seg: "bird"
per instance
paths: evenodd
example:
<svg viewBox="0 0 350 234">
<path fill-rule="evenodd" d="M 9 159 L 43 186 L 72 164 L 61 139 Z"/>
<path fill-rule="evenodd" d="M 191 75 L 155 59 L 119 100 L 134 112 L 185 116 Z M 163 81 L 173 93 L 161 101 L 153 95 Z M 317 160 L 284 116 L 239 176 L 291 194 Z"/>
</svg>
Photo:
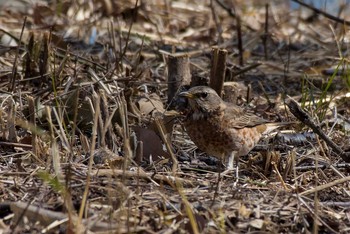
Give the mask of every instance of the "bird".
<svg viewBox="0 0 350 234">
<path fill-rule="evenodd" d="M 246 155 L 252 150 L 264 134 L 267 134 L 279 127 L 288 124 L 283 122 L 272 122 L 264 119 L 248 111 L 244 108 L 231 103 L 223 101 L 216 91 L 209 87 L 205 86 L 195 86 L 186 91 L 179 93 L 179 96 L 187 98 L 189 106 L 189 109 L 183 120 L 183 124 L 187 133 L 191 139 L 200 150 L 205 152 L 209 155 L 216 157 L 225 163 L 228 171 L 234 170 L 234 161 L 236 165 L 236 183 L 239 179 L 238 172 L 238 167 L 239 157 Z"/>
</svg>

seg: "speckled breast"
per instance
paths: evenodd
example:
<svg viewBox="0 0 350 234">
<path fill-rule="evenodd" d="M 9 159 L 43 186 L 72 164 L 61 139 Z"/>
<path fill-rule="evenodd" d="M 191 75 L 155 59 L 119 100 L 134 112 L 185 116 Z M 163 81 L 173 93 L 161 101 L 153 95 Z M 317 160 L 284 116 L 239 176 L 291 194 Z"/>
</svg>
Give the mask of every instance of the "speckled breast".
<svg viewBox="0 0 350 234">
<path fill-rule="evenodd" d="M 215 122 L 204 120 L 196 120 L 198 121 L 189 120 L 185 122 L 185 127 L 187 132 L 191 139 L 197 146 L 201 150 L 212 156 L 220 158 L 225 158 L 231 154 L 232 152 L 236 152 L 235 155 L 240 156 L 248 154 L 249 152 L 255 145 L 259 141 L 261 134 L 256 127 L 250 128 L 244 128 L 238 129 L 232 128 L 228 129 L 219 124 L 219 121 Z"/>
</svg>

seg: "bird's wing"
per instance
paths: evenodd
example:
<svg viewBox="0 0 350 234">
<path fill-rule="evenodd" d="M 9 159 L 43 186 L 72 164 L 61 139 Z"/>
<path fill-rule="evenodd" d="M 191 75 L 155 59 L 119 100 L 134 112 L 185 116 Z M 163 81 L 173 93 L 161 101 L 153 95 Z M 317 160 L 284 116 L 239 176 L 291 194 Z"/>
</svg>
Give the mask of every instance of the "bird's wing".
<svg viewBox="0 0 350 234">
<path fill-rule="evenodd" d="M 225 110 L 225 114 L 224 115 L 226 119 L 224 120 L 226 121 L 229 128 L 239 128 L 252 127 L 263 124 L 268 123 L 270 123 L 270 121 L 264 119 L 250 112 L 246 109 L 240 108 L 242 107 L 235 106 L 228 104 Z"/>
</svg>

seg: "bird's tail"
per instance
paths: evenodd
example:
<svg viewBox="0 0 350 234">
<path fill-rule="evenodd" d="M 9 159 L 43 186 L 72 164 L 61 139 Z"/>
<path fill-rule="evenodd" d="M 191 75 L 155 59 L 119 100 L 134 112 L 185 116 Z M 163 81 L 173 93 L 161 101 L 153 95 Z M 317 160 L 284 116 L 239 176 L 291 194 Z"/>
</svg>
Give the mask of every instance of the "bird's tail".
<svg viewBox="0 0 350 234">
<path fill-rule="evenodd" d="M 273 123 L 267 123 L 266 125 L 266 129 L 263 134 L 267 134 L 280 127 L 285 126 L 291 125 L 295 123 L 296 122 L 275 122 Z"/>
</svg>

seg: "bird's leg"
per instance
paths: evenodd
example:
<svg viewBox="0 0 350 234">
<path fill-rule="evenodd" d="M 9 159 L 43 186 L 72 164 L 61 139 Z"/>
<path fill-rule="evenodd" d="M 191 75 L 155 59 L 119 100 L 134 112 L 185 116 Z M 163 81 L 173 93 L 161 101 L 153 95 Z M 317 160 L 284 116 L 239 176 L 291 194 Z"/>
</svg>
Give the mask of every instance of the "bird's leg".
<svg viewBox="0 0 350 234">
<path fill-rule="evenodd" d="M 237 152 L 231 152 L 230 157 L 229 155 L 228 167 L 231 167 L 232 169 L 230 170 L 234 170 L 233 169 L 233 164 L 235 160 L 235 170 L 236 180 L 234 184 L 235 187 L 238 184 L 239 180 L 239 158 L 237 154 Z"/>
<path fill-rule="evenodd" d="M 234 153 L 231 153 L 229 156 L 229 157 L 226 168 L 228 169 L 226 170 L 233 170 L 234 157 Z"/>
<path fill-rule="evenodd" d="M 235 187 L 238 183 L 239 181 L 239 160 L 236 159 L 236 180 L 234 184 Z"/>
<path fill-rule="evenodd" d="M 234 152 L 231 152 L 228 158 L 227 164 L 226 165 L 226 169 L 223 174 L 223 175 L 227 175 L 227 174 L 232 172 L 234 169 L 234 161 L 235 163 L 235 170 L 236 180 L 234 184 L 237 185 L 237 184 L 239 180 L 239 156 L 235 157 L 236 154 L 237 156 L 237 152 L 233 151 Z"/>
</svg>

